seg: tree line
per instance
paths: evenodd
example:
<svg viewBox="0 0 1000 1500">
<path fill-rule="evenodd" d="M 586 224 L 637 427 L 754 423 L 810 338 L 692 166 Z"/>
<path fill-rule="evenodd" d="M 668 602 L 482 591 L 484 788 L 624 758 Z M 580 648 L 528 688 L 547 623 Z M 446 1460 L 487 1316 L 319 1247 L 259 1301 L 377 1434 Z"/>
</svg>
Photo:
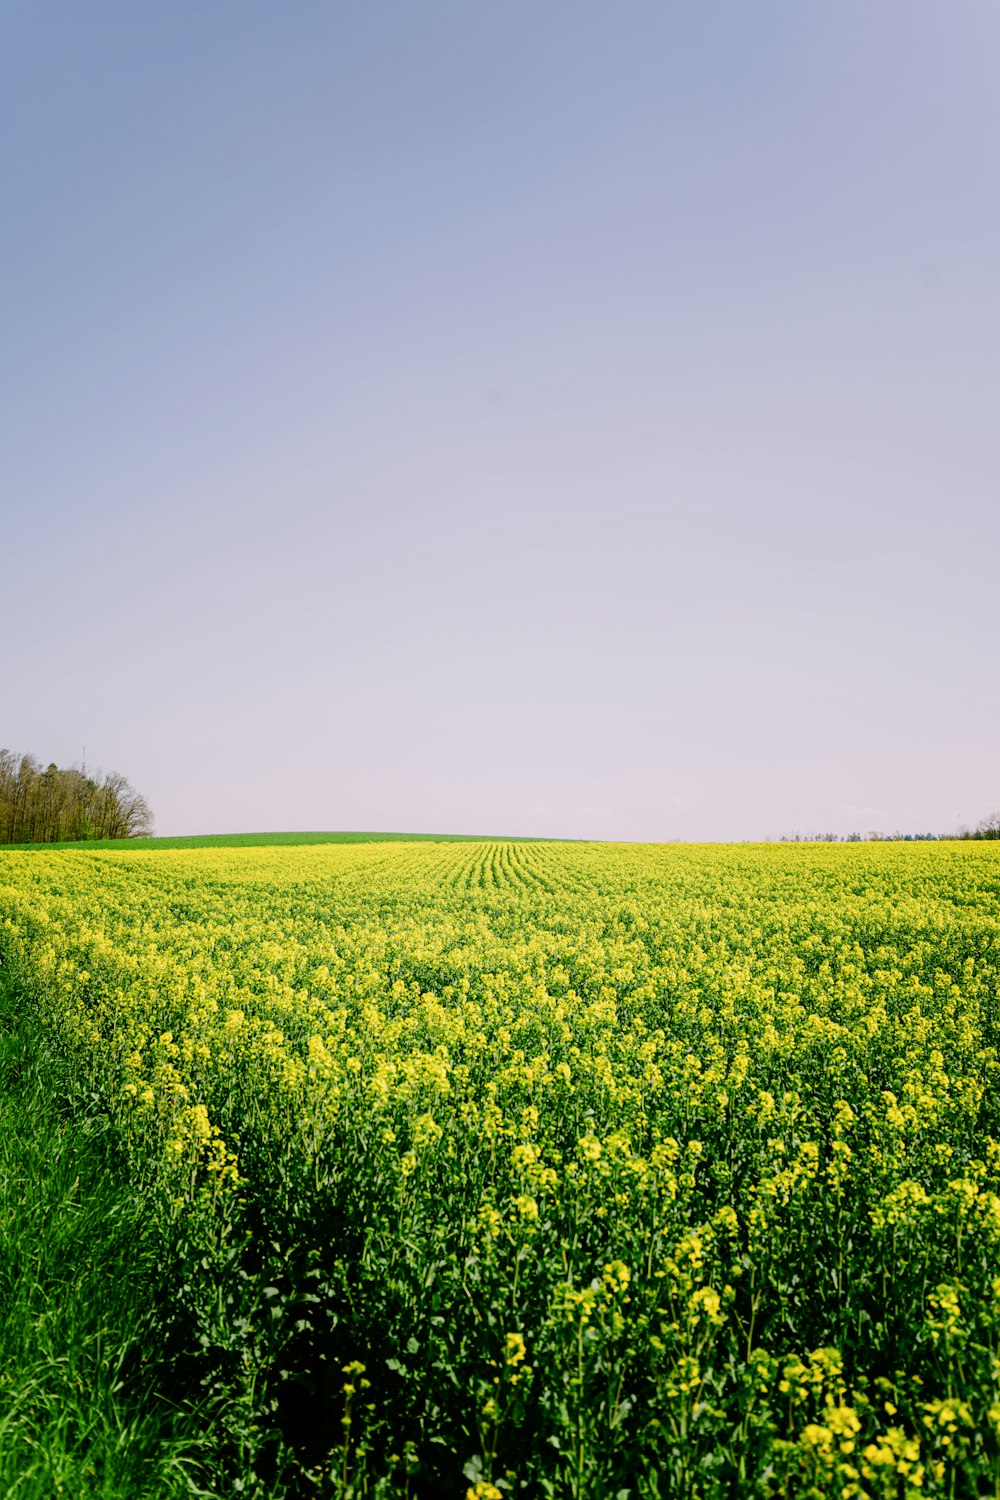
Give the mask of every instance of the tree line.
<svg viewBox="0 0 1000 1500">
<path fill-rule="evenodd" d="M 983 839 L 1000 840 L 1000 810 L 982 819 L 974 830 L 963 826 L 954 836 L 961 839 Z"/>
<path fill-rule="evenodd" d="M 871 831 L 866 834 L 855 832 L 845 835 L 834 833 L 794 833 L 781 836 L 780 842 L 853 842 L 880 841 L 926 841 L 959 839 L 963 840 L 1000 839 L 1000 810 L 983 818 L 974 829 L 964 826 L 952 833 L 942 834 Z"/>
<path fill-rule="evenodd" d="M 0 844 L 47 843 L 138 837 L 152 833 L 152 815 L 145 799 L 117 772 L 89 774 L 76 766 L 64 770 L 53 763 L 44 768 L 33 755 L 0 750 Z"/>
</svg>

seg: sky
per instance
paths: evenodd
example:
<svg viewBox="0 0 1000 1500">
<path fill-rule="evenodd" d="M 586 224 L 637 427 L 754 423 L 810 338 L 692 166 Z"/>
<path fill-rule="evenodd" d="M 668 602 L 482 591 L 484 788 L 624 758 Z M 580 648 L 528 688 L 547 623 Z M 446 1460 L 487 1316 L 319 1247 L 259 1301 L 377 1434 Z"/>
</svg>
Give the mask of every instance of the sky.
<svg viewBox="0 0 1000 1500">
<path fill-rule="evenodd" d="M 354 829 L 666 840 L 736 840 L 870 829 L 945 832 L 1000 808 L 1000 422 L 1000 97 L 996 85 L 1000 11 L 993 0 L 697 0 L 514 0 L 218 1 L 155 6 L 97 0 L 8 0 L 0 21 L 0 744 L 50 760 L 122 771 L 152 804 L 158 833 Z"/>
</svg>

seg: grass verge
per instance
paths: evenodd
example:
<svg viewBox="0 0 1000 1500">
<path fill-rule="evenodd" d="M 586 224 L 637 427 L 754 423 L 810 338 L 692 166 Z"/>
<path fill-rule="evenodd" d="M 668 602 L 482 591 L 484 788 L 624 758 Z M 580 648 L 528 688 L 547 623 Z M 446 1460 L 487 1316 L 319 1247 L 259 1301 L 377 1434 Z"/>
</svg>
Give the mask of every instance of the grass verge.
<svg viewBox="0 0 1000 1500">
<path fill-rule="evenodd" d="M 71 1496 L 76 1500 L 170 1500 L 176 1496 L 211 1496 L 211 1436 L 192 1409 L 169 1401 L 157 1392 L 156 1303 L 161 1294 L 161 1248 L 152 1207 L 129 1182 L 108 1123 L 96 1102 L 79 1096 L 70 1067 L 40 1031 L 22 991 L 8 972 L 0 969 L 0 1496 L 26 1500 Z"/>
</svg>

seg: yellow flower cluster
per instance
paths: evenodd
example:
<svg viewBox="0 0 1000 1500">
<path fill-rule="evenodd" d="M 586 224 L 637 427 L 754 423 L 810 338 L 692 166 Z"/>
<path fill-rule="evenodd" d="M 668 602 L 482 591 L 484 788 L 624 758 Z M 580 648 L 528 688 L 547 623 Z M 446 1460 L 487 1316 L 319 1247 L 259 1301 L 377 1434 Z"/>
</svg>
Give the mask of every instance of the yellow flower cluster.
<svg viewBox="0 0 1000 1500">
<path fill-rule="evenodd" d="M 1000 1403 L 1000 1298 L 989 1281 L 1000 1261 L 1000 1062 L 995 1012 L 1000 972 L 1000 845 L 980 844 L 713 847 L 406 842 L 269 848 L 0 853 L 0 956 L 29 980 L 41 1009 L 111 1106 L 134 1160 L 162 1178 L 175 1202 L 256 1190 L 250 1165 L 284 1152 L 318 1193 L 326 1181 L 375 1216 L 365 1250 L 373 1287 L 413 1288 L 400 1348 L 420 1342 L 425 1305 L 435 1339 L 452 1306 L 479 1320 L 459 1387 L 484 1382 L 468 1430 L 488 1431 L 470 1495 L 495 1496 L 513 1487 L 502 1471 L 504 1424 L 526 1422 L 529 1402 L 564 1415 L 573 1438 L 540 1437 L 547 1462 L 600 1449 L 606 1475 L 620 1443 L 626 1475 L 643 1452 L 719 1452 L 726 1432 L 748 1453 L 762 1442 L 791 1487 L 836 1484 L 842 1494 L 929 1493 L 960 1451 L 965 1473 L 993 1473 Z"/>
</svg>

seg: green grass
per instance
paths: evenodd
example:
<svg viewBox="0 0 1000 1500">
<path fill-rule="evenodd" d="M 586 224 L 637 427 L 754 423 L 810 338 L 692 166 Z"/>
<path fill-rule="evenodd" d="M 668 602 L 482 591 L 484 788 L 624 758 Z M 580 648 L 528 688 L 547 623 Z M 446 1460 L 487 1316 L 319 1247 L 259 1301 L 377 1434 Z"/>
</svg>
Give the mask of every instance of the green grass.
<svg viewBox="0 0 1000 1500">
<path fill-rule="evenodd" d="M 30 1008 L 11 979 L 0 970 L 0 1496 L 20 1500 L 49 1500 L 60 1495 L 82 1500 L 159 1500 L 216 1493 L 198 1482 L 199 1452 L 209 1437 L 192 1414 L 168 1403 L 154 1389 L 156 1299 L 159 1289 L 159 1249 L 151 1207 L 128 1181 L 106 1120 L 95 1104 L 74 1094 L 72 1073 L 39 1033 Z"/>
<path fill-rule="evenodd" d="M 351 844 L 394 841 L 411 842 L 470 842 L 497 841 L 521 843 L 550 841 L 531 837 L 467 834 L 434 834 L 379 832 L 264 832 L 260 833 L 216 834 L 110 840 L 72 841 L 59 843 L 8 845 L 0 846 L 0 855 L 7 849 L 101 849 L 120 848 L 161 850 L 212 847 L 253 847 L 328 844 Z"/>
</svg>

